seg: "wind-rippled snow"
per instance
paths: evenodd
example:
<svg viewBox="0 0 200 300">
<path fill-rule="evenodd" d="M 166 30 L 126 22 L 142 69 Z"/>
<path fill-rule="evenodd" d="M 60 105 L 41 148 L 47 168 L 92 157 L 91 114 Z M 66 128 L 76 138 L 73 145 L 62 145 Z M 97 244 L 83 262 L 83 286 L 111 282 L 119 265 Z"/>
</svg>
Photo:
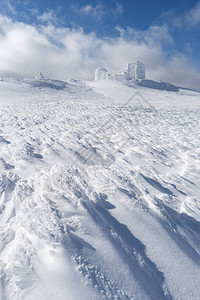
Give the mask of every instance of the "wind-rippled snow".
<svg viewBox="0 0 200 300">
<path fill-rule="evenodd" d="M 174 93 L 126 86 L 120 83 L 110 81 L 88 82 L 73 81 L 63 85 L 57 82 L 52 83 L 60 88 L 26 82 L 7 81 L 1 81 L 0 112 L 0 300 L 42 299 L 74 299 L 188 299 L 199 300 L 200 290 L 200 200 L 199 196 L 200 178 L 200 124 L 200 94 L 186 90 Z"/>
</svg>

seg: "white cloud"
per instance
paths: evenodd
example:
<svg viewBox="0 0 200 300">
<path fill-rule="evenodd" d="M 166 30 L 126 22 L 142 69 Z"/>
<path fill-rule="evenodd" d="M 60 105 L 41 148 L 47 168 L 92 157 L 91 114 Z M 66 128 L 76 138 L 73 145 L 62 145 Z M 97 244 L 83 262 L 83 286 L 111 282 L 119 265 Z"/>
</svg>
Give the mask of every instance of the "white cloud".
<svg viewBox="0 0 200 300">
<path fill-rule="evenodd" d="M 79 13 L 91 16 L 95 18 L 99 19 L 103 18 L 101 17 L 106 14 L 106 10 L 105 12 L 103 5 L 98 5 L 94 6 L 90 5 L 86 5 L 82 7 L 78 10 L 78 14 Z"/>
<path fill-rule="evenodd" d="M 194 27 L 200 24 L 200 1 L 198 1 L 194 7 L 187 13 L 185 17 L 185 21 L 186 23 L 189 27 L 190 28 Z"/>
<path fill-rule="evenodd" d="M 116 13 L 118 14 L 122 14 L 124 10 L 123 6 L 121 4 L 117 3 L 116 4 Z"/>
<path fill-rule="evenodd" d="M 95 68 L 101 65 L 111 70 L 115 70 L 120 69 L 125 66 L 128 61 L 139 60 L 145 63 L 148 78 L 159 80 L 162 75 L 162 79 L 183 86 L 199 89 L 200 74 L 192 65 L 188 58 L 177 53 L 169 59 L 167 59 L 162 47 L 163 43 L 171 43 L 173 42 L 165 27 L 151 27 L 146 31 L 137 31 L 130 28 L 123 31 L 123 35 L 116 38 L 110 38 L 100 39 L 93 33 L 87 34 L 81 29 L 73 29 L 57 27 L 49 24 L 38 27 L 31 26 L 23 23 L 15 22 L 8 18 L 0 16 L 0 76 L 17 74 L 25 77 L 34 75 L 41 71 L 48 77 L 66 80 L 70 77 L 81 78 L 93 78 Z"/>
<path fill-rule="evenodd" d="M 81 8 L 77 8 L 77 6 L 75 9 L 78 14 L 87 15 L 85 16 L 90 16 L 97 19 L 98 20 L 102 19 L 103 16 L 108 16 L 113 15 L 111 16 L 116 17 L 119 15 L 123 13 L 123 6 L 117 2 L 115 1 L 114 0 L 115 6 L 114 8 L 110 9 L 106 6 L 102 4 L 99 4 L 95 6 L 89 5 L 82 6 Z"/>
<path fill-rule="evenodd" d="M 96 14 L 97 12 L 102 10 L 102 7 L 99 5 L 98 5 L 94 7 L 91 5 L 85 5 L 87 6 L 83 6 L 80 10 L 82 12 L 86 14 Z"/>
<path fill-rule="evenodd" d="M 14 5 L 10 3 L 12 2 L 8 0 L 2 0 L 0 4 L 0 6 L 1 10 L 13 15 L 16 15 L 17 13 Z"/>
<path fill-rule="evenodd" d="M 52 10 L 48 10 L 50 11 L 45 11 L 42 15 L 37 17 L 38 20 L 42 22 L 51 22 L 54 18 L 54 14 Z"/>
<path fill-rule="evenodd" d="M 139 43 L 144 42 L 148 45 L 151 46 L 151 45 L 155 46 L 155 44 L 173 44 L 173 40 L 169 32 L 168 27 L 169 26 L 165 25 L 160 26 L 154 25 L 155 26 L 151 26 L 146 30 L 137 30 L 133 28 L 128 27 L 127 30 L 125 30 L 119 26 L 116 27 L 122 37 L 130 39 L 130 40 L 133 39 Z"/>
<path fill-rule="evenodd" d="M 36 18 L 39 14 L 39 10 L 36 8 L 29 8 L 29 11 L 32 16 L 36 16 Z"/>
<path fill-rule="evenodd" d="M 45 23 L 47 22 L 48 23 L 54 21 L 56 19 L 56 15 L 54 11 L 52 10 L 49 10 L 45 11 L 42 15 L 38 16 L 37 17 L 38 20 Z"/>
<path fill-rule="evenodd" d="M 16 14 L 16 10 L 14 6 L 8 1 L 6 1 L 6 5 L 9 12 L 11 12 L 14 16 Z"/>
<path fill-rule="evenodd" d="M 198 1 L 195 5 L 195 6 L 191 8 L 191 9 L 184 13 L 179 15 L 176 14 L 176 11 L 173 11 L 173 10 L 162 13 L 161 18 L 160 16 L 161 20 L 162 20 L 174 27 L 179 29 L 182 28 L 189 30 L 190 30 L 200 25 L 200 1 Z"/>
</svg>

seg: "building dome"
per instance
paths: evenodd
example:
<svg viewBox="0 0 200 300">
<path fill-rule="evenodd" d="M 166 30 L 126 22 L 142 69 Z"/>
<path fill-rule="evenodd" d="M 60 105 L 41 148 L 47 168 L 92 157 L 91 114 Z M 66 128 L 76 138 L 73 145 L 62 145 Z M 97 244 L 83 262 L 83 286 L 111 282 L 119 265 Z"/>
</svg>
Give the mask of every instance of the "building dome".
<svg viewBox="0 0 200 300">
<path fill-rule="evenodd" d="M 95 74 L 95 80 L 107 80 L 109 78 L 109 74 L 108 70 L 102 67 L 100 67 L 96 69 Z"/>
</svg>

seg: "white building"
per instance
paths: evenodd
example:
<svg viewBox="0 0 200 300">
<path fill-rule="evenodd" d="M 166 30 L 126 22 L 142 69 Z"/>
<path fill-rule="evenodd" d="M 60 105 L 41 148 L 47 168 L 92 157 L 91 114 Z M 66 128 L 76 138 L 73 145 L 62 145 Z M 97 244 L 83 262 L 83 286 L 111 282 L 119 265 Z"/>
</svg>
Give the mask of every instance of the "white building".
<svg viewBox="0 0 200 300">
<path fill-rule="evenodd" d="M 128 63 L 126 68 L 124 74 L 128 74 L 130 77 L 130 79 L 134 79 L 136 80 L 141 79 L 145 79 L 145 65 L 142 63 L 138 61 L 130 63 Z"/>
<path fill-rule="evenodd" d="M 119 72 L 114 72 L 110 75 L 107 69 L 100 67 L 95 71 L 95 80 L 102 80 L 113 79 L 119 81 L 128 80 L 132 80 L 145 79 L 145 65 L 142 63 L 138 61 L 134 61 L 136 62 L 127 63 L 127 65 L 126 67 L 123 71 Z"/>
<path fill-rule="evenodd" d="M 96 68 L 95 75 L 95 80 L 105 80 L 109 79 L 109 74 L 108 70 L 104 69 L 106 68 L 100 67 L 97 69 Z"/>
</svg>

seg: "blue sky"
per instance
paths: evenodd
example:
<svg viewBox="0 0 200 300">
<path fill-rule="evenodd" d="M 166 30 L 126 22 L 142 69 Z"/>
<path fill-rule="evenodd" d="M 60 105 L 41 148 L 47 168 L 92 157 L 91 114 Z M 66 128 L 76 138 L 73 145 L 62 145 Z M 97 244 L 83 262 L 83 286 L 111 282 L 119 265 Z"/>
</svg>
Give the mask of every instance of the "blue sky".
<svg viewBox="0 0 200 300">
<path fill-rule="evenodd" d="M 61 79 L 72 76 L 92 77 L 93 69 L 101 64 L 109 68 L 117 69 L 127 61 L 140 59 L 147 65 L 147 76 L 157 80 L 161 77 L 177 84 L 181 84 L 200 89 L 198 85 L 200 77 L 200 56 L 199 52 L 200 46 L 200 1 L 188 0 L 177 1 L 119 0 L 96 1 L 84 0 L 80 1 L 64 0 L 51 1 L 47 0 L 34 1 L 24 0 L 0 0 L 1 25 L 0 30 L 0 43 L 3 47 L 0 53 L 0 59 L 5 61 L 0 67 L 0 73 L 21 73 L 21 75 L 31 75 L 37 71 L 44 71 L 50 76 L 54 76 Z M 65 63 L 66 72 L 61 64 L 59 71 L 56 67 L 63 59 Z M 31 65 L 34 60 L 34 65 L 27 69 L 27 64 Z M 17 60 L 12 67 L 11 62 Z M 188 75 L 184 77 L 186 70 Z"/>
</svg>

